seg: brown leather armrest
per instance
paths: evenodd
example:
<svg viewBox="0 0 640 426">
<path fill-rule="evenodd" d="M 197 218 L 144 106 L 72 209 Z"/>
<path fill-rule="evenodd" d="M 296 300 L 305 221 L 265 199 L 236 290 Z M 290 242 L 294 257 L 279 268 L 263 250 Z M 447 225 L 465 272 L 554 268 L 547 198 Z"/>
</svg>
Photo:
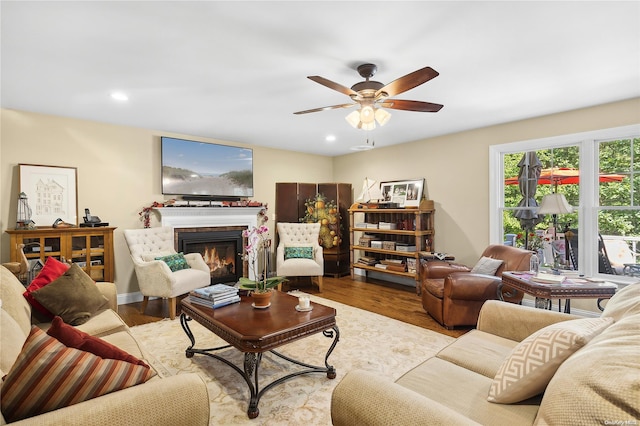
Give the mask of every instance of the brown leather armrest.
<svg viewBox="0 0 640 426">
<path fill-rule="evenodd" d="M 422 260 L 421 263 L 422 270 L 422 274 L 423 278 L 440 278 L 440 279 L 444 278 L 448 275 L 455 272 L 469 272 L 471 269 L 464 265 L 453 262 L 444 261 L 436 260 L 432 261 L 428 261 Z"/>
<path fill-rule="evenodd" d="M 482 300 L 497 299 L 497 285 L 501 282 L 501 278 L 495 276 L 479 274 L 461 273 L 452 273 L 445 278 L 444 285 L 444 298 L 463 300 Z"/>
</svg>

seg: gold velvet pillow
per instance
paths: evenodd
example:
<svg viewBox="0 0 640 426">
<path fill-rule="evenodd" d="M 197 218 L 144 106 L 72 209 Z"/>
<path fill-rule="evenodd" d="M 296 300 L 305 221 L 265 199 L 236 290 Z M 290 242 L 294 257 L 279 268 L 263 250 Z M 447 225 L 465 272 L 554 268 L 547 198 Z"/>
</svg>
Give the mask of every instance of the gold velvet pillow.
<svg viewBox="0 0 640 426">
<path fill-rule="evenodd" d="M 107 306 L 108 300 L 100 291 L 94 281 L 76 264 L 72 264 L 70 268 L 61 276 L 46 286 L 31 293 L 34 298 L 43 306 L 54 315 L 60 316 L 66 324 L 79 325 L 84 323 L 99 310 Z"/>
<path fill-rule="evenodd" d="M 489 390 L 488 401 L 496 403 L 515 403 L 542 393 L 560 365 L 570 356 L 613 323 L 612 318 L 587 318 L 567 321 L 550 325 L 532 334 L 517 345 L 503 362 L 496 375 Z"/>
</svg>

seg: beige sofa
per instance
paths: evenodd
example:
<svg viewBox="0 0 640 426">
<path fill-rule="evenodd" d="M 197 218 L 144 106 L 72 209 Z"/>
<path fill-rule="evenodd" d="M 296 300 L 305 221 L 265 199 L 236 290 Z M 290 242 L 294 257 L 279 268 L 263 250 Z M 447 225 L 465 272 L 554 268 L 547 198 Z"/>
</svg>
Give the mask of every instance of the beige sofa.
<svg viewBox="0 0 640 426">
<path fill-rule="evenodd" d="M 334 390 L 331 405 L 332 421 L 336 425 L 482 424 L 486 425 L 567 424 L 595 425 L 637 424 L 640 419 L 640 283 L 623 288 L 608 302 L 600 319 L 583 319 L 579 323 L 599 321 L 604 324 L 594 337 L 560 364 L 541 394 L 517 403 L 494 403 L 487 400 L 495 376 L 503 362 L 524 339 L 549 325 L 580 317 L 496 301 L 487 301 L 482 308 L 476 329 L 460 337 L 437 354 L 406 373 L 394 383 L 370 372 L 350 371 Z M 567 327 L 576 321 L 551 327 Z"/>
<path fill-rule="evenodd" d="M 133 425 L 148 426 L 187 424 L 192 425 L 207 425 L 209 421 L 209 400 L 206 385 L 202 378 L 195 374 L 189 374 L 166 377 L 162 377 L 162 370 L 155 368 L 157 375 L 144 383 L 53 411 L 12 423 L 12 425 Z M 7 374 L 19 354 L 33 323 L 44 329 L 50 325 L 32 320 L 31 308 L 22 294 L 25 289 L 15 276 L 0 265 L 0 298 L 1 302 L 0 341 L 0 376 Z M 110 309 L 100 311 L 84 324 L 77 327 L 83 331 L 101 338 L 142 360 L 154 368 L 151 360 L 130 333 L 128 327 L 117 314 L 117 298 L 115 285 L 111 283 L 98 283 L 99 289 L 109 300 Z M 0 424 L 6 424 L 5 417 L 1 417 Z"/>
</svg>

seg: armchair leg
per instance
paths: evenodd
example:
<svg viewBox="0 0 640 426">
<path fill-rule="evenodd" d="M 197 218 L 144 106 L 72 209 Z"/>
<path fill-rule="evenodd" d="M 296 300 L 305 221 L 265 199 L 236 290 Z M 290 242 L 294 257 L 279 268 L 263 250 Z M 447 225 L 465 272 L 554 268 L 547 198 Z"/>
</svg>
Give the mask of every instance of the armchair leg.
<svg viewBox="0 0 640 426">
<path fill-rule="evenodd" d="M 146 310 L 149 301 L 149 297 L 147 296 L 143 296 L 143 302 L 142 300 L 141 311 L 140 311 L 143 315 Z"/>
<path fill-rule="evenodd" d="M 176 315 L 177 297 L 173 297 L 168 299 L 169 301 L 169 317 L 171 320 L 175 319 Z"/>
<path fill-rule="evenodd" d="M 319 276 L 315 277 L 312 277 L 312 282 L 315 281 L 317 281 L 318 288 L 320 293 L 322 292 L 323 280 L 323 276 Z"/>
</svg>

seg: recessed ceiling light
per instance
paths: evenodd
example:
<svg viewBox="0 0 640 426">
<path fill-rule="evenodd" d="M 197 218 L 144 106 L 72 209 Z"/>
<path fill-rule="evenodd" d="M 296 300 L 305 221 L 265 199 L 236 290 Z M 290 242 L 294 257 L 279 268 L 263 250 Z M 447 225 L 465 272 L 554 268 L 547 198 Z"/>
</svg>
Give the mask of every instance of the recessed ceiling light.
<svg viewBox="0 0 640 426">
<path fill-rule="evenodd" d="M 128 101 L 129 99 L 127 95 L 125 93 L 121 92 L 112 92 L 111 95 L 112 99 L 120 101 Z"/>
<path fill-rule="evenodd" d="M 329 135 L 327 135 L 325 139 L 328 142 L 332 142 L 336 141 L 336 136 L 331 134 Z"/>
</svg>

